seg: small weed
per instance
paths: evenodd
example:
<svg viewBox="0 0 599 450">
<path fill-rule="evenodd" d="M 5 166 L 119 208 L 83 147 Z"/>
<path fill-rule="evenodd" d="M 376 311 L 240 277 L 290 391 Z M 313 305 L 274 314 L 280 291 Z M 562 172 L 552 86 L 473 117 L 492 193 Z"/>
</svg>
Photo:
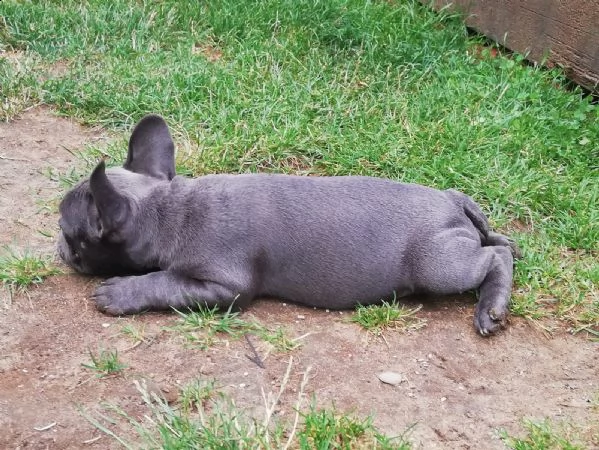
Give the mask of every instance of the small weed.
<svg viewBox="0 0 599 450">
<path fill-rule="evenodd" d="M 58 181 L 61 188 L 66 191 L 74 186 L 82 179 L 86 176 L 82 170 L 73 167 L 69 169 L 62 173 L 51 173 L 51 179 Z"/>
<path fill-rule="evenodd" d="M 301 343 L 296 339 L 292 339 L 287 336 L 284 329 L 279 326 L 276 330 L 272 331 L 265 328 L 261 328 L 257 333 L 262 340 L 267 342 L 272 345 L 277 352 L 289 352 L 294 350 L 300 347 Z"/>
<path fill-rule="evenodd" d="M 587 447 L 575 442 L 580 431 L 573 426 L 568 424 L 555 424 L 546 419 L 545 421 L 536 423 L 531 421 L 527 421 L 523 424 L 527 431 L 527 435 L 523 438 L 515 438 L 510 436 L 504 431 L 501 432 L 501 437 L 507 447 L 516 450 L 582 450 Z M 599 439 L 599 436 L 594 437 Z"/>
<path fill-rule="evenodd" d="M 146 340 L 145 331 L 145 324 L 136 325 L 132 323 L 128 323 L 121 328 L 121 333 L 131 339 L 135 344 L 143 342 Z"/>
<path fill-rule="evenodd" d="M 216 391 L 215 380 L 208 381 L 199 379 L 188 384 L 181 389 L 179 399 L 182 409 L 185 413 L 189 413 L 194 410 L 198 411 L 204 408 L 206 403 L 216 395 L 220 394 Z"/>
<path fill-rule="evenodd" d="M 238 339 L 246 333 L 256 334 L 260 339 L 270 344 L 276 352 L 288 352 L 297 349 L 300 345 L 299 338 L 293 339 L 287 336 L 284 329 L 279 327 L 274 331 L 256 322 L 241 319 L 238 312 L 226 311 L 219 311 L 217 307 L 210 308 L 198 305 L 197 309 L 186 312 L 176 311 L 179 316 L 179 324 L 169 328 L 170 331 L 180 332 L 189 343 L 204 350 L 216 343 L 219 335 L 234 339 Z"/>
<path fill-rule="evenodd" d="M 219 311 L 217 307 L 210 308 L 202 305 L 198 305 L 197 309 L 186 312 L 176 311 L 179 316 L 179 323 L 169 330 L 181 332 L 190 343 L 203 349 L 210 347 L 215 341 L 217 335 L 222 334 L 237 339 L 245 333 L 255 329 L 255 325 L 239 318 L 239 313 L 228 310 L 223 312 Z"/>
<path fill-rule="evenodd" d="M 127 366 L 121 363 L 118 358 L 118 352 L 115 350 L 108 350 L 100 349 L 98 355 L 96 355 L 89 349 L 89 354 L 92 362 L 87 364 L 82 363 L 82 366 L 95 372 L 97 377 L 104 377 L 117 374 L 124 370 Z"/>
<path fill-rule="evenodd" d="M 397 439 L 390 438 L 382 434 L 373 426 L 371 417 L 364 419 L 357 419 L 349 415 L 339 413 L 334 409 L 316 409 L 313 404 L 307 413 L 303 414 L 303 426 L 298 433 L 297 438 L 300 450 L 317 449 L 385 449 L 406 450 L 412 448 L 403 438 Z"/>
<path fill-rule="evenodd" d="M 22 254 L 5 246 L 5 255 L 0 256 L 0 281 L 10 290 L 24 290 L 33 285 L 41 283 L 46 277 L 60 273 L 59 269 L 53 266 L 50 257 L 32 254 L 28 252 Z"/>
<path fill-rule="evenodd" d="M 425 326 L 426 321 L 415 316 L 422 306 L 414 308 L 408 308 L 401 306 L 394 300 L 391 303 L 384 301 L 381 304 L 365 306 L 359 305 L 356 309 L 355 314 L 348 320 L 359 324 L 365 329 L 377 335 L 381 335 L 383 330 L 391 328 L 407 331 L 419 329 Z"/>
</svg>

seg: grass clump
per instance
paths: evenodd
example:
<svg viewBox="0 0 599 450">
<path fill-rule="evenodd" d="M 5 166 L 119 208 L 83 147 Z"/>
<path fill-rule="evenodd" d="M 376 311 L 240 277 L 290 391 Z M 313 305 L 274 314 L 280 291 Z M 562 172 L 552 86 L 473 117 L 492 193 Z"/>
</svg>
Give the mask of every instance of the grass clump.
<svg viewBox="0 0 599 450">
<path fill-rule="evenodd" d="M 191 413 L 205 407 L 207 402 L 215 397 L 215 396 L 220 395 L 217 390 L 215 380 L 207 380 L 199 379 L 193 381 L 182 388 L 180 393 L 179 400 L 181 407 L 182 413 Z"/>
<path fill-rule="evenodd" d="M 368 331 L 380 336 L 385 329 L 399 329 L 405 331 L 415 330 L 424 327 L 427 322 L 423 319 L 416 317 L 415 314 L 421 309 L 421 305 L 414 308 L 409 308 L 399 305 L 395 300 L 391 302 L 384 301 L 380 304 L 370 305 L 366 306 L 360 305 L 357 307 L 355 312 L 349 320 L 358 324 Z"/>
<path fill-rule="evenodd" d="M 582 450 L 589 448 L 580 442 L 581 429 L 565 423 L 559 424 L 555 424 L 548 420 L 540 422 L 527 421 L 523 424 L 527 431 L 526 437 L 520 438 L 510 437 L 506 432 L 502 432 L 501 437 L 507 447 L 514 450 Z M 593 441 L 595 445 L 599 445 L 599 435 L 596 431 L 594 435 L 588 437 Z"/>
<path fill-rule="evenodd" d="M 301 345 L 299 338 L 295 339 L 290 338 L 282 327 L 277 327 L 274 331 L 264 327 L 258 327 L 257 332 L 258 336 L 264 341 L 272 345 L 275 351 L 280 352 L 290 352 L 300 347 Z"/>
<path fill-rule="evenodd" d="M 18 290 L 24 290 L 33 285 L 42 283 L 44 279 L 60 272 L 58 268 L 54 267 L 50 257 L 39 255 L 35 255 L 28 252 L 21 253 L 5 247 L 4 255 L 0 255 L 0 282 L 11 291 Z"/>
<path fill-rule="evenodd" d="M 307 413 L 302 414 L 303 424 L 297 435 L 298 447 L 303 450 L 316 449 L 382 449 L 407 450 L 412 446 L 402 438 L 394 439 L 380 433 L 372 424 L 372 418 L 358 419 L 346 414 L 340 414 L 333 409 L 317 409 L 312 405 Z"/>
<path fill-rule="evenodd" d="M 220 311 L 217 306 L 211 308 L 203 305 L 199 305 L 194 310 L 190 310 L 186 312 L 176 311 L 179 316 L 178 323 L 169 330 L 181 333 L 189 343 L 202 349 L 206 349 L 213 345 L 219 336 L 225 336 L 236 339 L 248 332 L 252 331 L 256 328 L 252 323 L 245 321 L 239 317 L 239 313 L 231 310 L 231 307 L 226 311 Z"/>
<path fill-rule="evenodd" d="M 133 341 L 134 347 L 144 342 L 150 342 L 146 334 L 145 324 L 126 323 L 121 329 L 120 332 L 131 340 Z"/>
<path fill-rule="evenodd" d="M 117 350 L 111 350 L 99 349 L 98 353 L 96 354 L 89 349 L 89 354 L 91 361 L 90 363 L 82 363 L 82 366 L 95 372 L 97 377 L 101 378 L 121 373 L 127 366 L 123 364 L 119 361 Z"/>
<path fill-rule="evenodd" d="M 288 336 L 283 328 L 279 327 L 273 330 L 255 321 L 248 321 L 241 318 L 239 312 L 232 311 L 230 307 L 227 311 L 219 310 L 216 306 L 211 308 L 203 305 L 198 305 L 195 309 L 186 312 L 176 311 L 179 316 L 178 323 L 168 330 L 181 333 L 188 343 L 201 349 L 205 350 L 214 345 L 222 338 L 238 339 L 245 335 L 255 335 L 272 347 L 267 351 L 286 352 L 293 351 L 301 345 L 299 341 L 301 337 L 293 339 Z"/>
</svg>

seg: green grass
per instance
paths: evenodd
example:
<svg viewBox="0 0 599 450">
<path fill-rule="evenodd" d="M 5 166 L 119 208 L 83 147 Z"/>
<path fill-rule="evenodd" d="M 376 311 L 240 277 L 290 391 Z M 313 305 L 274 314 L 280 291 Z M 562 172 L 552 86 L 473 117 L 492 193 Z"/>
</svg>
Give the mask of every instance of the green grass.
<svg viewBox="0 0 599 450">
<path fill-rule="evenodd" d="M 198 305 L 196 309 L 184 312 L 176 311 L 179 317 L 177 324 L 169 328 L 170 331 L 174 331 L 182 334 L 188 342 L 194 346 L 205 350 L 214 344 L 218 338 L 228 338 L 237 339 L 245 334 L 255 330 L 254 324 L 241 319 L 238 312 L 234 312 L 230 310 L 224 311 L 219 311 L 217 307 L 210 308 Z"/>
<path fill-rule="evenodd" d="M 387 449 L 408 450 L 412 446 L 402 438 L 396 439 L 390 438 L 382 434 L 373 426 L 371 418 L 359 419 L 347 414 L 340 414 L 333 409 L 318 409 L 311 405 L 310 410 L 302 415 L 303 425 L 297 436 L 299 449 L 320 449 L 324 450 L 333 449 Z"/>
<path fill-rule="evenodd" d="M 524 426 L 527 432 L 525 437 L 517 438 L 510 436 L 504 432 L 502 434 L 502 439 L 508 448 L 515 450 L 582 450 L 588 448 L 592 448 L 581 443 L 581 430 L 577 427 L 567 424 L 558 424 L 546 420 L 542 422 L 525 421 Z M 591 430 L 586 441 L 590 444 L 592 441 L 595 445 L 599 445 L 599 430 L 595 429 L 594 435 Z"/>
<path fill-rule="evenodd" d="M 146 335 L 145 324 L 126 323 L 121 329 L 120 332 L 131 340 L 132 340 L 135 345 L 139 344 L 143 342 L 148 342 L 149 340 Z"/>
<path fill-rule="evenodd" d="M 327 2 L 266 0 L 262 2 L 219 0 L 207 3 L 191 1 L 138 2 L 130 0 L 66 2 L 6 0 L 0 3 L 0 80 L 2 87 L 2 118 L 10 118 L 26 107 L 42 102 L 80 121 L 124 133 L 148 111 L 163 114 L 172 126 L 179 147 L 178 172 L 188 174 L 268 171 L 323 174 L 365 174 L 465 191 L 480 203 L 496 227 L 516 237 L 525 255 L 517 264 L 513 312 L 532 318 L 558 317 L 573 330 L 599 331 L 596 247 L 599 240 L 599 108 L 578 89 L 567 90 L 561 72 L 524 65 L 521 55 L 499 55 L 484 49 L 485 40 L 469 36 L 460 18 L 436 13 L 416 0 L 384 1 L 332 0 Z"/>
<path fill-rule="evenodd" d="M 195 309 L 184 312 L 176 311 L 179 317 L 177 324 L 167 329 L 180 334 L 193 346 L 205 350 L 223 340 L 230 339 L 236 340 L 245 335 L 255 335 L 271 346 L 273 350 L 280 353 L 292 351 L 299 347 L 301 337 L 293 339 L 287 336 L 284 329 L 279 327 L 273 330 L 255 321 L 242 319 L 239 313 L 231 310 L 221 311 L 216 307 L 211 308 L 200 305 Z"/>
<path fill-rule="evenodd" d="M 198 379 L 189 383 L 182 388 L 180 392 L 179 402 L 181 407 L 181 411 L 185 414 L 192 413 L 199 410 L 199 408 L 205 408 L 207 402 L 219 395 L 214 380 L 208 380 Z"/>
<path fill-rule="evenodd" d="M 50 257 L 41 255 L 36 255 L 29 252 L 19 252 L 4 246 L 3 255 L 0 255 L 0 280 L 4 286 L 12 291 L 17 290 L 24 290 L 33 285 L 41 283 L 46 277 L 57 274 L 61 271 L 53 265 Z"/>
<path fill-rule="evenodd" d="M 292 351 L 300 347 L 301 345 L 298 338 L 293 339 L 288 336 L 282 327 L 278 327 L 274 330 L 271 330 L 265 327 L 261 326 L 257 330 L 258 336 L 264 341 L 272 345 L 275 351 L 282 353 Z"/>
<path fill-rule="evenodd" d="M 362 419 L 338 411 L 334 408 L 318 408 L 313 404 L 296 412 L 294 420 L 289 421 L 271 414 L 280 396 L 267 405 L 264 419 L 253 416 L 247 411 L 239 407 L 211 382 L 197 380 L 182 388 L 179 403 L 171 406 L 157 394 L 149 392 L 143 383 L 135 382 L 143 400 L 146 411 L 142 420 L 138 420 L 117 405 L 105 405 L 103 411 L 95 414 L 85 411 L 80 411 L 96 428 L 115 439 L 125 448 L 160 448 L 165 450 L 186 449 L 294 449 L 307 450 L 320 449 L 325 450 L 344 449 L 409 450 L 411 446 L 404 436 L 394 438 L 385 436 L 374 427 L 370 418 Z M 129 439 L 124 436 L 134 436 Z"/>
<path fill-rule="evenodd" d="M 381 335 L 385 329 L 415 330 L 424 327 L 427 321 L 414 316 L 421 308 L 421 306 L 414 308 L 409 308 L 399 305 L 396 301 L 388 302 L 383 301 L 381 304 L 365 306 L 359 305 L 354 313 L 349 320 L 358 324 L 367 330 L 377 335 Z"/>
<path fill-rule="evenodd" d="M 119 361 L 117 350 L 111 350 L 99 349 L 96 355 L 90 348 L 89 353 L 91 361 L 90 363 L 82 363 L 82 366 L 92 371 L 100 378 L 121 373 L 127 366 L 123 364 Z"/>
</svg>

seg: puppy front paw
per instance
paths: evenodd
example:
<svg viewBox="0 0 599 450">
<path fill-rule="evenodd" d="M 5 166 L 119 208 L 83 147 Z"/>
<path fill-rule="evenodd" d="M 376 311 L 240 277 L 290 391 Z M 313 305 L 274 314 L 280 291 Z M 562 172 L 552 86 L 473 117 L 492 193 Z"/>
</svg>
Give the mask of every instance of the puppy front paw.
<svg viewBox="0 0 599 450">
<path fill-rule="evenodd" d="M 94 292 L 92 298 L 95 302 L 98 309 L 107 314 L 115 316 L 138 313 L 144 310 L 143 298 L 136 288 L 136 277 L 113 277 L 101 283 Z"/>
<path fill-rule="evenodd" d="M 495 306 L 484 308 L 486 307 L 481 307 L 479 302 L 477 306 L 474 317 L 474 325 L 478 332 L 483 336 L 488 336 L 497 332 L 506 326 L 508 313 L 507 308 L 500 308 Z"/>
</svg>

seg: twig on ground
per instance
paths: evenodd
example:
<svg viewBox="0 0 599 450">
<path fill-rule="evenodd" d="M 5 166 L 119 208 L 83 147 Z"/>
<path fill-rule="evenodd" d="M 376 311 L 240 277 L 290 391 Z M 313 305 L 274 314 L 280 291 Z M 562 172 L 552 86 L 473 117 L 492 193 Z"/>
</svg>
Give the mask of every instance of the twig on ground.
<svg viewBox="0 0 599 450">
<path fill-rule="evenodd" d="M 278 392 L 274 397 L 269 392 L 268 399 L 265 393 L 263 388 L 261 388 L 262 397 L 263 397 L 265 405 L 265 410 L 264 429 L 267 430 L 272 416 L 283 392 L 284 392 L 289 380 L 290 375 L 293 361 L 293 356 L 290 356 L 289 362 Z M 268 443 L 268 434 L 266 437 Z"/>
<path fill-rule="evenodd" d="M 251 341 L 248 333 L 245 333 L 245 338 L 250 348 L 253 353 L 253 356 L 249 355 L 246 354 L 246 356 L 249 360 L 253 362 L 259 367 L 263 369 L 265 368 L 263 361 L 260 357 L 255 347 Z"/>
<path fill-rule="evenodd" d="M 300 389 L 298 394 L 298 398 L 295 407 L 295 414 L 294 423 L 291 431 L 288 438 L 287 442 L 283 448 L 283 450 L 287 450 L 292 443 L 294 436 L 296 432 L 299 421 L 300 412 L 302 400 L 304 396 L 304 391 L 308 381 L 308 376 L 312 366 L 308 366 L 304 372 L 302 380 L 300 385 Z"/>
<path fill-rule="evenodd" d="M 55 422 L 53 422 L 49 424 L 41 427 L 35 427 L 33 428 L 37 431 L 45 431 L 50 429 L 56 425 L 57 423 Z"/>
<path fill-rule="evenodd" d="M 5 160 L 16 161 L 27 162 L 31 162 L 31 160 L 23 158 L 18 158 L 8 157 L 4 155 L 0 154 L 0 159 Z"/>
</svg>

